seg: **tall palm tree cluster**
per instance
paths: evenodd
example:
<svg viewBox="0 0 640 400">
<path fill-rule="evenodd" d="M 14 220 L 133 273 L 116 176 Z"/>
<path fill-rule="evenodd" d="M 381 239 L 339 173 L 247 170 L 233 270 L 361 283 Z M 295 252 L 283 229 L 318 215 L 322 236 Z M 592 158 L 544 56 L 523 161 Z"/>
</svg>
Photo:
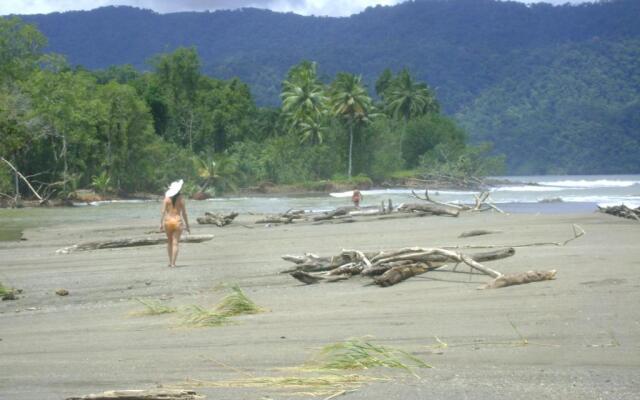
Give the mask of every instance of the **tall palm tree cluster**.
<svg viewBox="0 0 640 400">
<path fill-rule="evenodd" d="M 291 69 L 282 85 L 282 111 L 287 121 L 287 125 L 292 132 L 299 135 L 301 143 L 307 143 L 311 145 L 322 143 L 324 135 L 330 127 L 332 121 L 338 121 L 345 125 L 349 134 L 348 167 L 347 175 L 350 179 L 352 175 L 352 161 L 354 133 L 375 118 L 386 117 L 404 121 L 401 142 L 409 119 L 429 113 L 439 113 L 440 107 L 433 93 L 425 83 L 417 82 L 412 78 L 408 70 L 404 69 L 394 77 L 390 70 L 385 70 L 376 83 L 376 92 L 381 101 L 375 104 L 362 80 L 362 76 L 342 72 L 337 74 L 332 83 L 325 85 L 318 77 L 316 63 L 305 61 Z"/>
</svg>

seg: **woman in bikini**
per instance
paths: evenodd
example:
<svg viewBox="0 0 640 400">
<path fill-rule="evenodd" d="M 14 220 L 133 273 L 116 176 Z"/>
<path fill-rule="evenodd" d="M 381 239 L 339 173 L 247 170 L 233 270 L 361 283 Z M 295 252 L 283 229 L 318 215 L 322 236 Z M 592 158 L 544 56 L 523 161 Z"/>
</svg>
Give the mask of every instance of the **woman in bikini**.
<svg viewBox="0 0 640 400">
<path fill-rule="evenodd" d="M 172 183 L 166 193 L 163 201 L 161 223 L 160 229 L 166 233 L 167 237 L 167 247 L 169 259 L 169 267 L 175 267 L 180 237 L 183 229 L 183 223 L 188 233 L 190 229 L 184 200 L 180 192 L 183 184 L 183 179 Z"/>
</svg>

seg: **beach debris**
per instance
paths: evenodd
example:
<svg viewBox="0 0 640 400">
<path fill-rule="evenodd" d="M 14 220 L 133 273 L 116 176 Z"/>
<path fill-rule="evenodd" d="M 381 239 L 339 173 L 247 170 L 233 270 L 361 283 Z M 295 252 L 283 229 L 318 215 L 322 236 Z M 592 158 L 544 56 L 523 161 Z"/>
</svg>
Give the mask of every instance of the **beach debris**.
<svg viewBox="0 0 640 400">
<path fill-rule="evenodd" d="M 322 213 L 324 214 L 314 216 L 312 221 L 319 221 L 332 219 L 337 217 L 346 216 L 350 211 L 356 209 L 353 207 L 340 207 L 333 210 Z"/>
<path fill-rule="evenodd" d="M 501 231 L 480 230 L 472 230 L 470 231 L 463 232 L 457 237 L 462 238 L 471 237 L 492 234 L 501 233 Z"/>
<path fill-rule="evenodd" d="M 604 207 L 598 206 L 599 211 L 605 213 L 616 216 L 629 219 L 634 219 L 640 223 L 640 207 L 633 209 L 623 204 L 620 205 Z"/>
<path fill-rule="evenodd" d="M 69 397 L 65 400 L 192 400 L 205 399 L 205 396 L 197 394 L 194 390 L 156 389 L 152 389 L 150 390 L 122 390 L 108 391 L 97 394 L 91 394 L 79 397 Z"/>
<path fill-rule="evenodd" d="M 296 263 L 296 269 L 284 271 L 288 273 L 294 278 L 304 283 L 309 284 L 347 279 L 352 276 L 359 275 L 372 277 L 375 284 L 384 287 L 392 286 L 412 277 L 423 274 L 429 271 L 443 268 L 446 264 L 451 263 L 455 264 L 454 271 L 458 264 L 464 264 L 470 267 L 470 274 L 474 271 L 490 276 L 493 280 L 482 287 L 482 289 L 499 288 L 514 285 L 554 279 L 557 271 L 532 271 L 507 275 L 481 264 L 480 262 L 496 260 L 515 255 L 515 249 L 511 247 L 492 251 L 468 255 L 443 248 L 408 247 L 396 250 L 373 252 L 363 252 L 356 250 L 343 250 L 338 256 L 330 257 L 321 257 L 308 254 L 304 256 L 284 255 L 282 259 Z"/>
<path fill-rule="evenodd" d="M 67 296 L 69 295 L 69 291 L 66 289 L 60 288 L 62 289 L 57 289 L 55 292 L 56 295 L 61 296 Z"/>
<path fill-rule="evenodd" d="M 113 240 L 86 242 L 66 247 L 56 250 L 56 254 L 68 254 L 75 251 L 81 251 L 103 249 L 118 248 L 144 246 L 151 245 L 166 244 L 168 238 L 164 237 L 145 237 L 143 238 L 126 238 Z M 180 243 L 199 243 L 213 239 L 214 235 L 189 235 L 180 237 Z"/>
<path fill-rule="evenodd" d="M 411 203 L 407 203 L 399 206 L 397 211 L 404 212 L 416 212 L 433 215 L 445 215 L 455 217 L 459 216 L 460 210 L 453 207 L 436 204 L 425 204 Z"/>
<path fill-rule="evenodd" d="M 423 197 L 419 196 L 416 192 L 412 190 L 412 195 L 416 198 L 443 207 L 456 209 L 460 211 L 486 211 L 492 209 L 500 213 L 504 213 L 504 211 L 497 207 L 491 200 L 489 191 L 483 191 L 478 194 L 473 194 L 475 205 L 460 204 L 446 203 L 440 202 L 429 197 L 429 192 L 428 188 L 425 188 L 425 193 Z"/>
<path fill-rule="evenodd" d="M 556 246 L 561 247 L 565 246 L 572 241 L 577 239 L 585 235 L 587 233 L 580 226 L 576 224 L 572 224 L 573 236 L 563 241 L 555 242 L 537 242 L 531 243 L 511 244 L 507 245 L 514 248 L 524 247 L 547 246 Z M 475 248 L 501 248 L 507 246 L 502 244 L 485 244 L 483 245 L 464 245 L 452 246 L 446 247 L 452 249 Z"/>
<path fill-rule="evenodd" d="M 212 380 L 190 379 L 174 384 L 164 385 L 165 387 L 180 388 L 251 388 L 263 390 L 272 390 L 287 396 L 323 398 L 327 400 L 351 393 L 372 382 L 390 382 L 401 379 L 397 373 L 393 375 L 399 378 L 388 377 L 386 372 L 392 369 L 408 373 L 419 379 L 418 370 L 432 367 L 406 350 L 375 343 L 370 335 L 362 338 L 354 338 L 326 345 L 303 365 L 286 368 L 280 368 L 278 373 L 265 376 L 256 375 L 214 360 L 210 360 L 220 365 L 244 376 L 236 379 L 228 380 Z M 293 375 L 283 376 L 281 371 L 293 371 Z"/>
<path fill-rule="evenodd" d="M 16 300 L 18 299 L 17 294 L 22 293 L 22 290 L 8 287 L 5 287 L 0 281 L 0 298 L 4 301 L 9 301 Z"/>
<path fill-rule="evenodd" d="M 239 215 L 237 212 L 232 212 L 228 214 L 219 214 L 215 213 L 205 212 L 205 217 L 198 217 L 197 220 L 198 224 L 212 224 L 221 227 L 231 224 L 235 218 Z"/>
<path fill-rule="evenodd" d="M 10 291 L 3 294 L 2 295 L 2 301 L 9 301 L 16 300 L 18 299 L 15 292 L 14 291 Z"/>
<path fill-rule="evenodd" d="M 482 289 L 495 288 L 500 288 L 513 285 L 517 285 L 547 280 L 551 280 L 555 279 L 557 271 L 555 270 L 548 271 L 529 271 L 521 273 L 507 274 L 499 277 L 487 283 Z"/>
<path fill-rule="evenodd" d="M 277 215 L 268 215 L 260 219 L 255 222 L 257 224 L 289 224 L 296 220 L 300 220 L 305 218 L 305 211 L 297 209 L 290 209 L 285 212 Z"/>
<path fill-rule="evenodd" d="M 259 306 L 245 294 L 237 284 L 230 285 L 231 293 L 224 297 L 218 305 L 213 309 L 207 309 L 203 307 L 195 305 L 191 306 L 187 309 L 183 319 L 185 324 L 194 327 L 206 327 L 219 326 L 229 322 L 229 318 L 240 315 L 259 314 L 268 310 Z"/>
<path fill-rule="evenodd" d="M 364 370 L 378 367 L 402 369 L 409 372 L 414 373 L 414 368 L 433 368 L 420 359 L 405 351 L 395 348 L 374 343 L 371 341 L 372 337 L 364 337 L 362 338 L 353 338 L 340 342 L 327 345 L 322 348 L 320 352 L 308 365 L 312 368 L 316 368 L 326 370 Z"/>
</svg>

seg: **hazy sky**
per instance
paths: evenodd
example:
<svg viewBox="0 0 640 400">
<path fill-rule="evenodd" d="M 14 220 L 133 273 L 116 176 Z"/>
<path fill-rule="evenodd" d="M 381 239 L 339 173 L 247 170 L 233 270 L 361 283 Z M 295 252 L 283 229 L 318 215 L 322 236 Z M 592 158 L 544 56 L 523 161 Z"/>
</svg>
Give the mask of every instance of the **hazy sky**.
<svg viewBox="0 0 640 400">
<path fill-rule="evenodd" d="M 0 0 L 0 15 L 15 14 L 28 14 L 49 13 L 58 11 L 79 10 L 87 10 L 110 5 L 127 5 L 154 10 L 161 13 L 184 11 L 198 11 L 250 7 L 263 8 L 285 12 L 291 11 L 299 14 L 310 15 L 347 16 L 364 10 L 368 6 L 379 5 L 394 5 L 405 0 L 352 0 L 348 1 L 322 0 Z M 579 3 L 585 2 L 585 0 L 544 0 L 543 2 L 552 4 Z M 539 2 L 528 0 L 516 0 L 525 3 Z"/>
</svg>

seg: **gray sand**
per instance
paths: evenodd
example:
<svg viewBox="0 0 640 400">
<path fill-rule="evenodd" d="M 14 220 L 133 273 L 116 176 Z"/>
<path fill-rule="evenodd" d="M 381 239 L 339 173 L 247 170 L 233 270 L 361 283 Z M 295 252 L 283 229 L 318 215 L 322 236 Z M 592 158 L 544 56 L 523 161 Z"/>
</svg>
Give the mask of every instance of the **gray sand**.
<svg viewBox="0 0 640 400">
<path fill-rule="evenodd" d="M 369 220 L 348 224 L 265 226 L 252 224 L 248 215 L 230 227 L 194 226 L 193 234 L 214 233 L 215 239 L 208 243 L 182 245 L 177 269 L 168 269 L 165 246 L 79 252 L 56 256 L 55 249 L 82 241 L 137 236 L 156 228 L 157 220 L 122 221 L 108 225 L 59 226 L 28 231 L 24 242 L 0 242 L 0 282 L 25 290 L 19 300 L 0 302 L 0 400 L 55 399 L 116 389 L 143 389 L 197 379 L 218 381 L 253 376 L 297 373 L 280 369 L 302 365 L 324 345 L 371 334 L 373 342 L 407 350 L 435 367 L 417 371 L 421 379 L 394 369 L 366 371 L 373 376 L 388 376 L 390 381 L 371 383 L 343 397 L 353 399 L 637 399 L 640 392 L 640 224 L 601 214 L 567 215 L 504 215 L 485 213 L 464 215 L 459 218 L 435 217 L 383 221 Z M 558 280 L 484 291 L 475 289 L 489 278 L 465 273 L 431 272 L 386 289 L 369 285 L 370 280 L 356 277 L 344 282 L 306 286 L 279 272 L 293 265 L 280 259 L 283 254 L 337 255 L 341 249 L 377 250 L 414 246 L 433 247 L 468 244 L 514 244 L 563 241 L 572 236 L 571 223 L 578 223 L 587 234 L 564 247 L 544 246 L 517 248 L 515 257 L 486 264 L 504 273 L 557 268 Z M 134 298 L 155 299 L 176 307 L 191 305 L 214 306 L 227 292 L 214 289 L 221 283 L 238 283 L 252 300 L 270 312 L 234 318 L 237 323 L 213 328 L 185 328 L 177 315 L 134 317 L 129 314 L 142 308 Z M 258 399 L 309 398 L 273 389 L 225 388 L 197 388 L 210 399 Z M 473 229 L 499 230 L 503 233 L 460 239 L 459 233 Z M 62 287 L 71 293 L 63 298 L 53 293 Z M 436 350 L 436 337 L 449 346 Z"/>
</svg>

